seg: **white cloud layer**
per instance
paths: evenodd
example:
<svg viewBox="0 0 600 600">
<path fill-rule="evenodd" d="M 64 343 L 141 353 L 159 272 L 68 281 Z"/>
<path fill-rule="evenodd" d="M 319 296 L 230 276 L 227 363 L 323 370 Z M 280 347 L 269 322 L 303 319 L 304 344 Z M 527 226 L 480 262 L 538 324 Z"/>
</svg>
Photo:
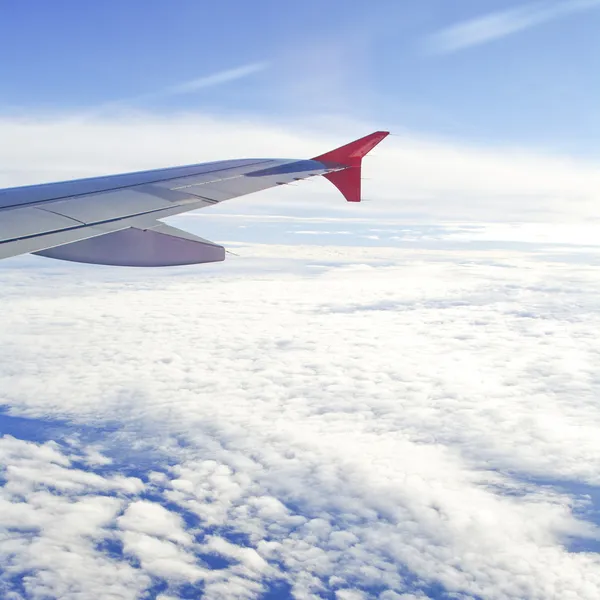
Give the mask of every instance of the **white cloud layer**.
<svg viewBox="0 0 600 600">
<path fill-rule="evenodd" d="M 329 182 L 319 179 L 234 200 L 217 207 L 213 212 L 261 212 L 323 215 L 334 212 L 351 217 L 368 215 L 409 216 L 417 220 L 500 221 L 597 221 L 600 184 L 600 168 L 596 162 L 522 149 L 473 147 L 457 142 L 435 140 L 409 134 L 387 138 L 365 162 L 364 196 L 375 201 L 359 206 L 348 206 Z M 70 117 L 23 118 L 6 116 L 0 119 L 0 187 L 239 157 L 274 156 L 309 157 L 376 129 L 372 125 L 355 123 L 336 128 L 332 123 L 301 123 L 283 125 L 230 116 L 226 118 L 207 115 L 178 115 L 167 117 L 138 113 L 123 117 L 97 118 L 75 123 Z"/>
<path fill-rule="evenodd" d="M 177 597 L 185 584 L 203 590 L 206 598 L 259 598 L 270 585 L 286 585 L 296 599 L 336 592 L 338 598 L 445 598 L 452 592 L 466 599 L 596 599 L 600 592 L 598 530 L 594 520 L 600 483 L 599 386 L 595 365 L 600 361 L 597 256 L 556 255 L 548 248 L 536 252 L 284 247 L 246 246 L 246 258 L 207 268 L 133 271 L 60 264 L 33 258 L 6 261 L 1 267 L 4 319 L 0 331 L 0 385 L 3 401 L 15 415 L 68 420 L 74 442 L 34 443 L 7 437 L 0 440 L 4 483 L 0 493 L 0 551 L 5 589 L 18 595 L 20 581 L 31 597 L 97 598 L 108 588 L 115 598 L 138 598 L 157 581 L 165 581 L 164 597 Z M 88 443 L 74 434 L 96 427 L 99 435 Z M 134 475 L 122 465 L 137 464 Z"/>
</svg>

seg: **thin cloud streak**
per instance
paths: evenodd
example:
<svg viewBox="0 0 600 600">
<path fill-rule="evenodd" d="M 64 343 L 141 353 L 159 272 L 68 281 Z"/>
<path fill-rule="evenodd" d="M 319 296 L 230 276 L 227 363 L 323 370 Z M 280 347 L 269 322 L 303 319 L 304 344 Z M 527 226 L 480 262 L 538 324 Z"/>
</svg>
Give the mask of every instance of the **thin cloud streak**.
<svg viewBox="0 0 600 600">
<path fill-rule="evenodd" d="M 111 109 L 127 108 L 144 101 L 163 99 L 191 93 L 203 89 L 211 88 L 245 78 L 263 71 L 269 66 L 269 62 L 256 62 L 225 70 L 168 87 L 161 90 L 107 102 L 77 114 L 77 120 L 102 114 Z"/>
<path fill-rule="evenodd" d="M 250 76 L 265 70 L 270 65 L 266 62 L 258 62 L 219 72 L 214 74 L 189 81 L 166 89 L 161 95 L 169 95 L 167 96 L 182 94 L 206 88 L 220 85 Z"/>
<path fill-rule="evenodd" d="M 544 3 L 538 2 L 502 11 L 493 12 L 486 15 L 462 22 L 440 31 L 428 37 L 426 44 L 428 51 L 437 54 L 445 54 L 494 41 L 531 28 L 546 22 L 574 13 L 600 7 L 600 0 L 574 0 L 574 1 L 555 3 Z"/>
</svg>

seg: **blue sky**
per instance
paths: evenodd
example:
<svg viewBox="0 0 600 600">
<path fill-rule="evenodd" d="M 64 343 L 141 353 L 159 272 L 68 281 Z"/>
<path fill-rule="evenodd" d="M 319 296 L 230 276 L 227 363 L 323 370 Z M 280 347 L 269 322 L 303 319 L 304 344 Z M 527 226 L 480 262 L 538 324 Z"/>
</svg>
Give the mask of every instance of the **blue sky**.
<svg viewBox="0 0 600 600">
<path fill-rule="evenodd" d="M 157 111 L 194 110 L 269 115 L 274 119 L 315 114 L 334 114 L 362 118 L 389 127 L 485 143 L 523 145 L 582 155 L 599 156 L 600 102 L 596 60 L 600 52 L 600 5 L 594 1 L 551 2 L 523 4 L 472 0 L 403 2 L 381 0 L 376 3 L 308 0 L 300 4 L 231 1 L 203 3 L 187 0 L 169 3 L 156 0 L 86 3 L 70 0 L 49 3 L 35 0 L 22 3 L 4 2 L 0 24 L 0 53 L 11 58 L 0 63 L 0 109 L 4 112 L 86 110 L 115 100 L 130 99 L 130 105 Z M 436 37 L 449 28 L 490 15 L 522 23 L 519 27 L 466 47 L 435 52 Z M 267 67 L 228 83 L 161 97 L 159 92 L 186 82 L 250 64 Z"/>
</svg>

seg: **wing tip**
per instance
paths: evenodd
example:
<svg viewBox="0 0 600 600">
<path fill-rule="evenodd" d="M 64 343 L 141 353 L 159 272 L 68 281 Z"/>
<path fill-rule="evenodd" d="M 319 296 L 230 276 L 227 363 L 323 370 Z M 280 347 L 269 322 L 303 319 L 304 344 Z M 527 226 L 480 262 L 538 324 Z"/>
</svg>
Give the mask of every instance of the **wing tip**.
<svg viewBox="0 0 600 600">
<path fill-rule="evenodd" d="M 336 163 L 336 164 L 348 167 L 356 166 L 360 166 L 360 161 L 377 145 L 391 133 L 387 131 L 377 131 L 313 158 L 315 160 L 322 162 Z"/>
<path fill-rule="evenodd" d="M 361 179 L 362 159 L 376 146 L 391 133 L 387 131 L 377 131 L 312 159 L 339 169 L 323 175 L 334 184 L 348 202 L 361 202 Z"/>
</svg>

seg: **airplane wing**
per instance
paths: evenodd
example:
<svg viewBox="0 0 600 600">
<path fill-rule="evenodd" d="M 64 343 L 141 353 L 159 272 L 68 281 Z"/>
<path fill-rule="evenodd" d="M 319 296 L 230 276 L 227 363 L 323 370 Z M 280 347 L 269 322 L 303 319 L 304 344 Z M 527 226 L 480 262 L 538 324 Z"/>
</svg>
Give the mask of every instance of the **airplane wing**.
<svg viewBox="0 0 600 600">
<path fill-rule="evenodd" d="M 370 150 L 387 136 L 389 132 L 377 132 L 312 159 L 247 159 L 220 161 L 193 165 L 0 190 L 0 259 L 28 253 L 69 261 L 120 266 L 168 266 L 223 261 L 226 250 L 221 246 L 165 224 L 159 220 L 181 213 L 203 208 L 243 195 L 319 175 L 326 177 L 339 189 L 348 201 L 356 202 L 361 200 L 361 160 Z"/>
</svg>

